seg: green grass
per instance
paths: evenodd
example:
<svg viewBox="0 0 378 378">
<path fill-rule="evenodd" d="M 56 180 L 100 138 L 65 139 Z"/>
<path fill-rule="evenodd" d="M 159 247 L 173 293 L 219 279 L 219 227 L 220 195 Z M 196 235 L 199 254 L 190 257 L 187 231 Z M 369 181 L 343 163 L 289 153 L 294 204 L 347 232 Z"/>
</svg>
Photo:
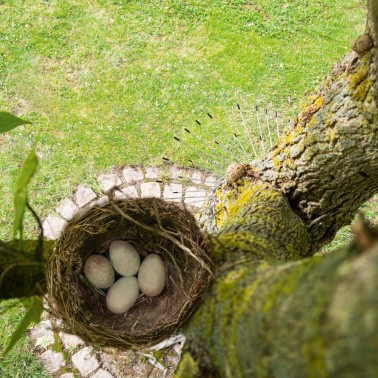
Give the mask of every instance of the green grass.
<svg viewBox="0 0 378 378">
<path fill-rule="evenodd" d="M 38 378 L 51 377 L 44 369 L 40 360 L 39 360 L 31 353 L 32 347 L 26 337 L 22 338 L 21 341 L 17 343 L 14 349 L 9 352 L 5 357 L 1 356 L 7 345 L 8 339 L 17 326 L 23 316 L 24 310 L 22 306 L 17 304 L 15 300 L 10 300 L 0 302 L 0 377 L 5 378 Z M 6 309 L 6 314 L 3 313 Z"/>
<path fill-rule="evenodd" d="M 35 137 L 40 134 L 39 151 L 42 163 L 31 189 L 32 203 L 43 218 L 80 182 L 93 183 L 96 175 L 115 165 L 132 164 L 160 164 L 162 156 L 166 155 L 186 165 L 187 158 L 199 159 L 175 143 L 171 135 L 181 133 L 183 127 L 191 127 L 196 119 L 205 120 L 205 112 L 210 111 L 228 131 L 242 126 L 233 106 L 238 101 L 252 118 L 256 103 L 277 111 L 285 117 L 292 115 L 303 100 L 306 92 L 314 87 L 341 56 L 349 49 L 350 41 L 363 30 L 365 9 L 358 0 L 315 1 L 299 0 L 294 3 L 281 0 L 252 2 L 238 1 L 108 1 L 15 1 L 0 1 L 0 108 L 17 113 L 33 121 L 34 125 L 12 131 L 0 145 L 0 187 L 2 192 L 0 214 L 0 238 L 10 237 L 14 181 L 21 162 Z M 26 231 L 30 233 L 35 230 L 28 218 Z M 296 106 L 287 104 L 288 95 Z M 217 131 L 206 123 L 212 133 Z"/>
<path fill-rule="evenodd" d="M 319 253 L 326 253 L 331 252 L 338 248 L 346 245 L 350 243 L 353 236 L 352 229 L 351 231 L 351 226 L 345 226 L 338 231 L 333 241 L 329 244 L 323 247 L 322 251 Z M 361 207 L 360 211 L 364 214 L 366 218 L 370 220 L 373 224 L 378 225 L 378 194 L 372 198 Z M 358 219 L 358 215 L 356 215 L 355 220 Z"/>
<path fill-rule="evenodd" d="M 0 109 L 13 112 L 33 121 L 33 125 L 17 129 L 0 138 L 0 239 L 7 239 L 11 237 L 13 213 L 12 199 L 16 174 L 34 139 L 39 135 L 40 169 L 30 189 L 31 203 L 43 218 L 55 208 L 61 198 L 67 197 L 79 182 L 95 184 L 95 177 L 113 166 L 128 164 L 160 165 L 162 156 L 168 156 L 185 165 L 188 158 L 199 159 L 172 140 L 174 134 L 181 135 L 183 127 L 191 127 L 198 118 L 216 135 L 216 129 L 205 120 L 206 111 L 212 113 L 229 132 L 242 127 L 234 103 L 240 103 L 249 118 L 253 117 L 255 104 L 279 111 L 284 119 L 293 115 L 308 93 L 320 82 L 331 66 L 350 49 L 350 42 L 363 31 L 365 11 L 363 3 L 358 0 L 306 1 L 262 0 L 258 1 L 220 0 L 209 1 L 181 0 L 151 1 L 116 1 L 0 0 Z M 23 339 L 15 351 L 0 363 L 0 376 L 42 376 L 40 366 L 31 355 L 27 340 Z M 19 307 L 1 318 L 1 344 L 19 318 Z M 28 216 L 25 235 L 32 236 L 36 228 Z M 369 205 L 368 210 L 375 216 L 375 207 Z M 23 375 L 27 365 L 30 373 Z"/>
</svg>

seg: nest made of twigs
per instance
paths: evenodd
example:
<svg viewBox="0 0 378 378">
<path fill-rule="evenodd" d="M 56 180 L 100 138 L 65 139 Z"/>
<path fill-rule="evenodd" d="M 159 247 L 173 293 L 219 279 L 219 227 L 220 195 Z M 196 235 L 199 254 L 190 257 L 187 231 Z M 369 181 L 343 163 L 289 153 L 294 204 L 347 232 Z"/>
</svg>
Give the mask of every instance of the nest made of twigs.
<svg viewBox="0 0 378 378">
<path fill-rule="evenodd" d="M 90 209 L 83 214 L 77 216 L 68 224 L 49 258 L 46 272 L 50 305 L 55 315 L 63 319 L 73 332 L 92 345 L 124 348 L 147 347 L 163 339 L 179 329 L 193 313 L 201 295 L 211 281 L 212 273 L 212 266 L 209 240 L 200 231 L 194 218 L 188 210 L 173 203 L 151 198 L 149 199 L 131 199 L 124 201 L 115 201 L 103 206 Z M 158 253 L 163 260 L 166 270 L 166 286 L 162 293 L 155 297 L 142 296 L 126 315 L 114 314 L 107 309 L 104 296 L 94 290 L 83 281 L 83 266 L 88 256 L 92 254 L 106 253 L 112 240 L 126 240 L 136 247 L 142 259 L 150 253 Z"/>
</svg>

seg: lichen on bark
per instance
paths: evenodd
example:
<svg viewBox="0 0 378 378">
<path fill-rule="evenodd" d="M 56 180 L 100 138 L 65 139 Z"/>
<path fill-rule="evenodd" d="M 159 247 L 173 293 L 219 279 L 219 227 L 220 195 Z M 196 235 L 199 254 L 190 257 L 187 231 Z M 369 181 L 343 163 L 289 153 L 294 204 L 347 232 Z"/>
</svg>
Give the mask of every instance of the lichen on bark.
<svg viewBox="0 0 378 378">
<path fill-rule="evenodd" d="M 264 181 L 269 182 L 286 195 L 292 208 L 304 221 L 309 230 L 312 242 L 312 250 L 316 251 L 324 244 L 332 240 L 337 230 L 351 221 L 357 209 L 378 190 L 378 161 L 375 157 L 378 153 L 378 116 L 374 81 L 372 76 L 373 68 L 374 50 L 362 57 L 354 53 L 349 54 L 339 63 L 335 65 L 315 94 L 310 96 L 298 117 L 294 119 L 290 131 L 280 138 L 272 150 L 256 163 L 256 167 Z"/>
<path fill-rule="evenodd" d="M 378 243 L 374 248 L 364 254 L 357 254 L 351 248 L 328 255 L 314 257 L 295 262 L 279 263 L 250 261 L 219 273 L 203 304 L 186 329 L 189 345 L 186 352 L 192 356 L 203 373 L 207 372 L 209 376 L 230 377 L 356 377 L 374 377 L 378 370 L 378 361 L 375 355 L 378 331 L 378 299 L 376 295 L 378 276 Z"/>
<path fill-rule="evenodd" d="M 366 33 L 373 39 L 372 48 L 349 54 L 333 68 L 293 121 L 290 129 L 265 156 L 251 164 L 244 177 L 234 183 L 225 184 L 216 192 L 214 236 L 218 267 L 216 277 L 205 297 L 202 305 L 186 328 L 188 340 L 184 356 L 186 361 L 192 361 L 196 371 L 192 376 L 211 377 L 378 377 L 378 361 L 376 354 L 378 345 L 378 241 L 362 254 L 354 244 L 328 255 L 312 256 L 320 247 L 331 240 L 339 228 L 351 221 L 358 208 L 378 191 L 378 80 L 377 76 L 378 46 L 378 2 L 370 0 Z M 294 247 L 294 254 L 288 246 L 288 239 Z M 180 368 L 176 375 L 182 377 Z"/>
<path fill-rule="evenodd" d="M 268 184 L 249 177 L 246 177 L 233 185 L 226 184 L 219 190 L 219 200 L 216 205 L 217 211 L 216 220 L 217 226 L 221 230 L 214 239 L 215 243 L 214 251 L 216 256 L 220 259 L 231 261 L 242 259 L 295 260 L 307 255 L 310 242 L 306 228 L 302 220 L 292 211 L 286 198 L 278 191 Z M 272 235 L 280 235 L 279 239 Z"/>
</svg>

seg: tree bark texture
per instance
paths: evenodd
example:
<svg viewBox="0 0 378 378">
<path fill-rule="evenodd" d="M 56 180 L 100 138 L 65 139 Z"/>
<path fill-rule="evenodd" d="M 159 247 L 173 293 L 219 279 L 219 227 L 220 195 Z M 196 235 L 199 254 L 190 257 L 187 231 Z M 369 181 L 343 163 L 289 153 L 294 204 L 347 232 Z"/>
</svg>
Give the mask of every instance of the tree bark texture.
<svg viewBox="0 0 378 378">
<path fill-rule="evenodd" d="M 316 250 L 322 245 L 332 240 L 337 230 L 351 221 L 357 209 L 378 190 L 378 121 L 376 79 L 376 68 L 373 49 L 360 56 L 356 53 L 351 53 L 335 66 L 320 87 L 308 100 L 301 113 L 296 117 L 288 134 L 281 137 L 274 148 L 258 162 L 257 166 L 263 180 L 271 183 L 286 195 L 292 208 L 304 221 L 309 230 L 312 242 L 312 249 Z"/>
<path fill-rule="evenodd" d="M 240 259 L 256 260 L 261 259 L 274 261 L 279 260 L 297 260 L 309 254 L 310 239 L 306 228 L 302 220 L 292 211 L 286 198 L 269 184 L 249 178 L 245 178 L 233 186 L 226 185 L 218 191 L 218 200 L 215 219 L 217 226 L 221 231 L 214 239 L 215 246 L 214 251 L 220 265 L 224 260 L 231 264 Z"/>
<path fill-rule="evenodd" d="M 178 377 L 194 376 L 251 377 L 376 377 L 378 373 L 378 360 L 376 356 L 378 343 L 378 239 L 372 249 L 364 253 L 359 253 L 354 246 L 326 255 L 303 258 L 312 254 L 310 247 L 310 235 L 304 223 L 290 207 L 286 198 L 269 184 L 247 177 L 233 185 L 225 185 L 218 193 L 219 198 L 216 222 L 221 231 L 214 239 L 214 250 L 218 266 L 217 275 L 199 310 L 186 329 L 188 339 L 187 350 L 177 373 Z"/>
<path fill-rule="evenodd" d="M 270 152 L 259 160 L 245 167 L 244 177 L 235 182 L 228 182 L 218 190 L 214 213 L 216 217 L 215 253 L 218 260 L 217 275 L 201 306 L 186 329 L 187 339 L 186 349 L 177 373 L 177 377 L 367 377 L 378 377 L 378 242 L 362 254 L 354 246 L 323 256 L 312 255 L 333 238 L 337 230 L 351 221 L 359 207 L 378 191 L 378 88 L 377 71 L 378 1 L 370 1 L 366 35 L 354 43 L 355 50 L 335 65 L 320 87 L 308 100 L 287 134 L 282 136 Z"/>
<path fill-rule="evenodd" d="M 182 372 L 189 371 L 195 373 L 189 376 L 262 377 L 343 377 L 377 377 L 378 367 L 377 351 L 378 317 L 377 276 L 378 268 L 378 245 L 374 249 L 362 255 L 351 255 L 351 251 L 341 251 L 328 256 L 320 256 L 300 261 L 281 264 L 250 262 L 220 274 L 208 295 L 204 304 L 194 317 L 187 331 L 190 344 L 177 373 L 178 377 L 187 376 Z"/>
<path fill-rule="evenodd" d="M 359 253 L 352 247 L 326 255 L 316 256 L 291 262 L 266 260 L 261 262 L 256 256 L 253 243 L 251 250 L 246 246 L 243 252 L 237 251 L 237 259 L 229 258 L 219 267 L 217 276 L 203 303 L 185 331 L 188 339 L 186 350 L 176 377 L 286 377 L 290 378 L 315 377 L 376 377 L 378 373 L 378 360 L 376 356 L 378 345 L 378 242 L 366 253 Z M 270 229 L 275 228 L 280 219 L 270 218 L 267 222 L 267 234 L 262 239 L 273 244 L 272 239 L 280 240 L 284 229 L 271 233 Z M 224 249 L 220 243 L 216 248 Z M 238 240 L 238 232 L 233 237 Z"/>
</svg>

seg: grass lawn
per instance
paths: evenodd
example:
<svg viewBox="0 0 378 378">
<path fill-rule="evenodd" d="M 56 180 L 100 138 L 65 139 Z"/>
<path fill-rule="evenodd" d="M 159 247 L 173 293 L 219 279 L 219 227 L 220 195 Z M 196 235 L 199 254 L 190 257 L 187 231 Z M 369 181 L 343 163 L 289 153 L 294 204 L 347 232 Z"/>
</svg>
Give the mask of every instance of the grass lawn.
<svg viewBox="0 0 378 378">
<path fill-rule="evenodd" d="M 7 0 L 0 2 L 0 109 L 14 112 L 33 121 L 33 125 L 9 133 L 0 144 L 1 197 L 0 216 L 0 239 L 10 237 L 12 213 L 12 195 L 15 177 L 20 165 L 36 135 L 40 134 L 39 151 L 41 163 L 31 191 L 32 203 L 43 218 L 80 182 L 94 183 L 95 176 L 115 165 L 132 164 L 160 164 L 162 156 L 168 155 L 175 160 L 187 165 L 186 158 L 197 158 L 189 151 L 181 148 L 172 138 L 173 134 L 181 134 L 183 127 L 193 127 L 195 119 L 206 120 L 206 111 L 212 113 L 227 130 L 242 126 L 234 104 L 238 102 L 252 115 L 255 105 L 259 104 L 278 111 L 284 118 L 294 113 L 309 91 L 319 82 L 333 64 L 349 49 L 350 43 L 363 29 L 365 9 L 358 0 L 306 1 L 265 0 L 256 2 L 228 1 L 88 1 L 57 1 Z M 34 231 L 29 222 L 26 231 Z M 288 95 L 295 105 L 288 105 Z M 217 132 L 209 123 L 210 132 Z"/>
<path fill-rule="evenodd" d="M 193 126 L 196 118 L 204 122 L 212 133 L 218 133 L 206 119 L 206 112 L 212 113 L 227 131 L 242 127 L 234 103 L 240 103 L 248 116 L 252 116 L 256 104 L 278 111 L 284 120 L 295 113 L 309 91 L 319 83 L 332 65 L 350 49 L 350 42 L 364 30 L 365 4 L 358 0 L 306 1 L 262 0 L 258 1 L 222 0 L 109 1 L 101 0 L 60 1 L 56 0 L 0 0 L 0 110 L 12 112 L 32 121 L 33 125 L 17 129 L 0 138 L 0 239 L 10 239 L 13 215 L 12 198 L 16 174 L 34 139 L 39 135 L 40 167 L 30 191 L 31 202 L 43 219 L 80 182 L 96 185 L 94 177 L 116 165 L 131 164 L 159 165 L 164 155 L 184 164 L 195 155 L 173 142 L 173 134 L 181 135 L 183 128 Z M 34 230 L 29 217 L 25 233 L 31 235 Z M 18 351 L 27 357 L 25 340 Z M 13 376 L 17 376 L 19 365 L 15 363 Z"/>
<path fill-rule="evenodd" d="M 13 350 L 5 357 L 0 356 L 0 377 L 5 378 L 40 378 L 51 377 L 44 369 L 41 362 L 33 356 L 31 352 L 32 348 L 27 338 L 25 337 L 18 342 Z M 16 304 L 14 300 L 0 302 L 0 353 L 6 348 L 10 336 L 14 331 L 22 318 L 23 314 L 22 307 Z"/>
</svg>

